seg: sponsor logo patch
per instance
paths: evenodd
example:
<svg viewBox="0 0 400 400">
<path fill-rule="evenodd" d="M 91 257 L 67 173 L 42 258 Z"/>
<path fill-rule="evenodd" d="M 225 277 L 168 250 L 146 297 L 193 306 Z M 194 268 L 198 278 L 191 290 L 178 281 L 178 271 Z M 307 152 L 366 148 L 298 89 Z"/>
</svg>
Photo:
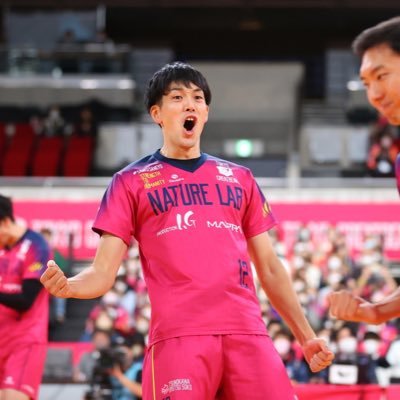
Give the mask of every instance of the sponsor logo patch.
<svg viewBox="0 0 400 400">
<path fill-rule="evenodd" d="M 196 221 L 193 217 L 194 213 L 193 211 L 189 211 L 184 214 L 179 214 L 179 212 L 176 216 L 176 224 L 163 229 L 158 232 L 157 231 L 157 236 L 160 236 L 169 232 L 179 230 L 186 230 L 192 228 L 196 226 Z"/>
<path fill-rule="evenodd" d="M 177 391 L 192 391 L 192 385 L 190 379 L 186 378 L 181 378 L 183 379 L 175 379 L 170 381 L 162 386 L 161 391 L 162 395 L 166 395 Z"/>
</svg>

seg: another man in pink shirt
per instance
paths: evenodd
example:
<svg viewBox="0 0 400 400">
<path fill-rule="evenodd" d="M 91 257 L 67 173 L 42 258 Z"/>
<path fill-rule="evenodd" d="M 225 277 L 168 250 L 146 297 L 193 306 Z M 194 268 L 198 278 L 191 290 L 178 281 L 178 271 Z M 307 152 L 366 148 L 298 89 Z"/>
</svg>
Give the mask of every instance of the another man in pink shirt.
<svg viewBox="0 0 400 400">
<path fill-rule="evenodd" d="M 39 279 L 46 268 L 46 263 L 51 255 L 47 242 L 41 235 L 16 223 L 11 200 L 7 197 L 0 195 L 0 400 L 37 400 L 46 356 L 49 306 L 48 292 L 43 289 Z"/>
<path fill-rule="evenodd" d="M 356 38 L 353 43 L 353 51 L 361 57 L 360 77 L 365 86 L 369 103 L 374 107 L 393 125 L 400 125 L 400 17 L 395 17 L 363 31 Z M 333 292 L 329 298 L 331 315 L 339 319 L 375 324 L 379 324 L 391 319 L 400 317 L 400 287 L 390 295 L 377 303 L 371 303 L 347 291 Z M 400 154 L 396 157 L 395 168 L 397 187 L 400 195 Z"/>
<path fill-rule="evenodd" d="M 201 73 L 187 64 L 177 62 L 167 65 L 155 73 L 147 88 L 146 106 L 154 122 L 160 126 L 163 136 L 163 146 L 153 154 L 129 165 L 114 176 L 103 198 L 93 229 L 101 235 L 100 244 L 92 266 L 68 280 L 52 260 L 41 281 L 53 295 L 64 297 L 90 298 L 100 296 L 112 286 L 119 266 L 132 237 L 138 241 L 142 266 L 152 306 L 149 346 L 143 372 L 143 399 L 238 400 L 293 400 L 295 396 L 281 360 L 267 334 L 254 288 L 251 263 L 254 263 L 259 279 L 271 302 L 285 320 L 302 347 L 306 359 L 313 371 L 318 371 L 330 365 L 333 355 L 322 340 L 317 338 L 304 316 L 288 275 L 273 250 L 268 232 L 276 223 L 267 202 L 249 170 L 239 165 L 202 153 L 200 149 L 200 138 L 208 116 L 211 93 L 206 80 Z"/>
</svg>

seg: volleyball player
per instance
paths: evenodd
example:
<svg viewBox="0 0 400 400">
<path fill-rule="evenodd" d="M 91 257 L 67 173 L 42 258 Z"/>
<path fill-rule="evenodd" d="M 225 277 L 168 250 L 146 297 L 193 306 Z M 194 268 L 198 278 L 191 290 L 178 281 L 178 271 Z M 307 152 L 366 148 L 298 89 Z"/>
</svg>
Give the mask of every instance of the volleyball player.
<svg viewBox="0 0 400 400">
<path fill-rule="evenodd" d="M 312 371 L 318 371 L 330 365 L 333 355 L 323 340 L 318 339 L 306 319 L 292 286 L 289 276 L 273 250 L 267 231 L 275 225 L 275 218 L 249 169 L 201 152 L 200 137 L 208 119 L 211 94 L 207 81 L 201 73 L 187 64 L 177 62 L 167 65 L 155 73 L 148 86 L 146 97 L 146 106 L 154 122 L 160 126 L 163 136 L 163 146 L 153 154 L 129 165 L 115 175 L 104 196 L 93 229 L 101 235 L 100 243 L 92 266 L 68 280 L 52 260 L 41 280 L 52 295 L 64 297 L 90 298 L 102 295 L 112 286 L 122 259 L 133 236 L 139 243 L 141 261 L 152 306 L 149 346 L 143 372 L 143 399 L 238 400 L 294 400 L 294 394 L 283 364 L 268 335 L 261 314 L 253 282 L 251 262 L 255 265 L 258 277 L 271 302 L 286 322 L 301 346 Z"/>
<path fill-rule="evenodd" d="M 46 357 L 49 308 L 49 300 L 47 292 L 40 283 L 40 277 L 46 268 L 46 264 L 50 256 L 50 249 L 45 239 L 39 234 L 17 223 L 14 216 L 12 201 L 7 197 L 0 195 L 0 400 L 20 400 L 37 399 Z"/>
<path fill-rule="evenodd" d="M 360 77 L 364 84 L 370 104 L 393 125 L 400 125 L 400 17 L 395 17 L 378 24 L 361 32 L 353 42 L 353 51 L 361 57 Z M 400 287 L 390 295 L 377 303 L 369 302 L 347 291 L 334 292 L 329 297 L 331 315 L 339 319 L 374 324 L 379 324 L 393 318 L 400 317 Z M 396 160 L 395 170 L 398 190 L 400 194 L 400 153 Z"/>
</svg>

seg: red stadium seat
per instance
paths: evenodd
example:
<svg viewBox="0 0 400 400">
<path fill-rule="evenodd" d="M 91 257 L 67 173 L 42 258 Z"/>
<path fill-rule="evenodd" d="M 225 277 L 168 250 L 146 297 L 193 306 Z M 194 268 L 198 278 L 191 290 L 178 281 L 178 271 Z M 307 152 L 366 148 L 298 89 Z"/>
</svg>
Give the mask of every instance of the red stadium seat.
<svg viewBox="0 0 400 400">
<path fill-rule="evenodd" d="M 7 144 L 7 138 L 5 130 L 5 126 L 4 124 L 0 124 L 0 168 L 3 161 L 3 159 Z"/>
<path fill-rule="evenodd" d="M 65 155 L 63 165 L 63 176 L 87 176 L 89 175 L 92 157 L 92 152 L 85 150 L 77 150 L 71 151 L 70 149 Z"/>
<path fill-rule="evenodd" d="M 24 148 L 31 150 L 36 140 L 36 136 L 34 132 L 32 127 L 28 124 L 16 124 L 14 134 L 10 138 L 9 144 L 9 148 L 14 150 Z"/>
<path fill-rule="evenodd" d="M 31 157 L 31 149 L 26 147 L 19 148 L 9 148 L 6 152 L 4 157 L 4 161 L 2 167 L 2 174 L 5 176 L 26 176 L 29 172 L 28 168 Z"/>
<path fill-rule="evenodd" d="M 89 174 L 92 160 L 93 150 L 94 141 L 92 137 L 81 137 L 74 135 L 72 135 L 69 140 L 67 146 L 63 162 L 63 176 L 88 176 Z"/>
<path fill-rule="evenodd" d="M 32 176 L 54 176 L 58 175 L 63 147 L 64 142 L 62 137 L 44 137 L 40 139 L 32 161 Z"/>
</svg>

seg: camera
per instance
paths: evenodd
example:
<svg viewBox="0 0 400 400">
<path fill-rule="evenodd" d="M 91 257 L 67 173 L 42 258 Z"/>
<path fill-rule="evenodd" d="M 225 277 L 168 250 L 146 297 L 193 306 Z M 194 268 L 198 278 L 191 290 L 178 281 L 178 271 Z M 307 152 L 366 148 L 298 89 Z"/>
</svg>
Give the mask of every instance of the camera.
<svg viewBox="0 0 400 400">
<path fill-rule="evenodd" d="M 126 353 L 121 347 L 117 346 L 100 350 L 94 353 L 95 361 L 90 382 L 90 389 L 85 394 L 84 400 L 112 400 L 113 385 L 110 376 L 110 370 L 117 365 L 122 369 L 123 369 L 126 362 Z"/>
</svg>

